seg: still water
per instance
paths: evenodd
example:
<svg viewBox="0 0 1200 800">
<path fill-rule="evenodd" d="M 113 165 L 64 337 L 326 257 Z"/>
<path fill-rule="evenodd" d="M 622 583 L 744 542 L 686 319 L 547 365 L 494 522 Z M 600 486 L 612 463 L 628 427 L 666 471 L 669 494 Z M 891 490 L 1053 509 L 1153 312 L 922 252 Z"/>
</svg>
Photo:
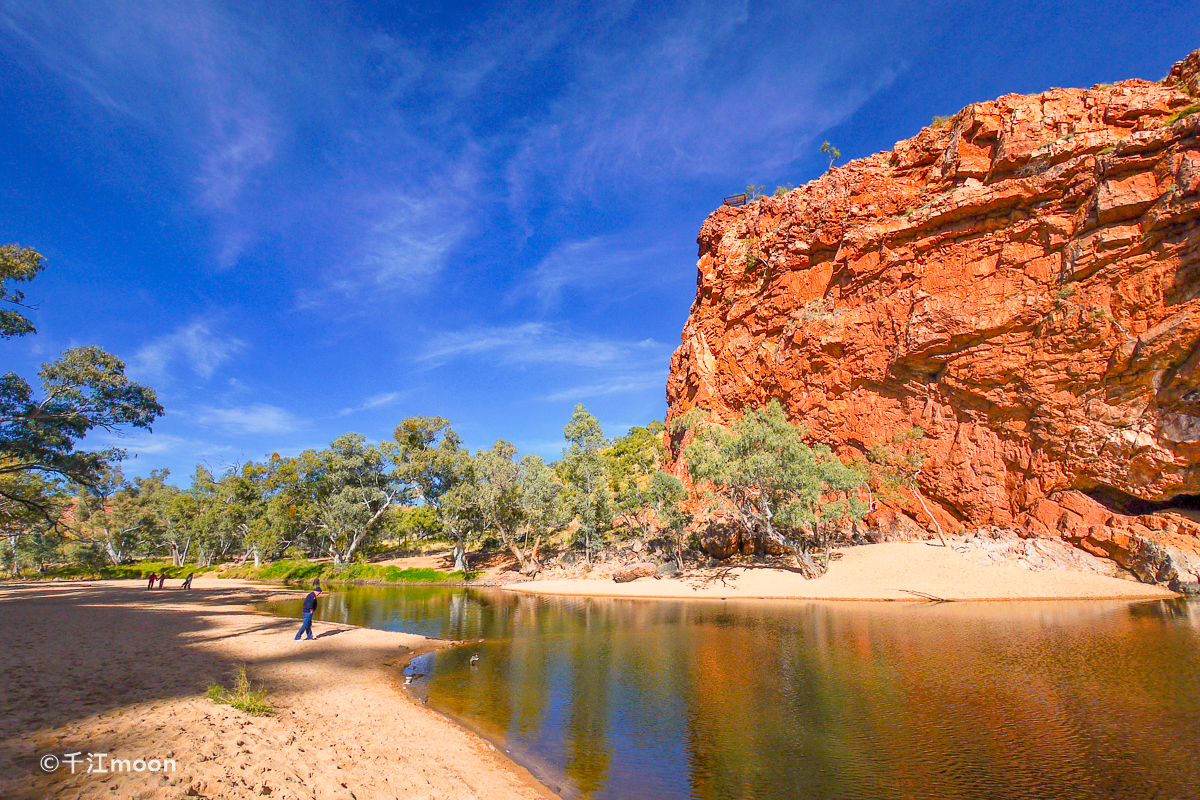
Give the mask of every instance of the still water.
<svg viewBox="0 0 1200 800">
<path fill-rule="evenodd" d="M 1012 798 L 1200 798 L 1200 604 L 1181 601 L 1128 602 L 914 603 L 640 601 L 604 598 L 542 598 L 502 592 L 438 587 L 342 589 L 322 597 L 318 619 L 448 638 L 485 640 L 423 657 L 409 669 L 425 675 L 413 684 L 432 706 L 469 724 L 504 747 L 567 798 L 837 798 L 1002 800 Z M 274 606 L 273 611 L 299 617 L 298 601 Z"/>
</svg>

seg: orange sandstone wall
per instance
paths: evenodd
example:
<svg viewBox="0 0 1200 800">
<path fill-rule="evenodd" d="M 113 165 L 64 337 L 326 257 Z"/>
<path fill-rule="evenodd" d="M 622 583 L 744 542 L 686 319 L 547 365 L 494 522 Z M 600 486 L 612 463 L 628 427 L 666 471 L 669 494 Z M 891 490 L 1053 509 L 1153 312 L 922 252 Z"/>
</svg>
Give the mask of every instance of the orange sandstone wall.
<svg viewBox="0 0 1200 800">
<path fill-rule="evenodd" d="M 949 529 L 995 525 L 1072 539 L 1095 552 L 1132 562 L 1146 548 L 1167 549 L 1147 567 L 1159 582 L 1195 580 L 1189 554 L 1198 552 L 1189 512 L 1168 506 L 1196 506 L 1200 477 L 1200 113 L 1187 113 L 1200 101 L 1200 50 L 1159 83 L 1136 80 L 1088 89 L 1053 89 L 1034 96 L 1011 95 L 976 104 L 884 152 L 847 164 L 788 194 L 715 211 L 700 229 L 697 295 L 672 364 L 667 390 L 670 418 L 698 405 L 727 420 L 774 397 L 819 440 L 854 451 L 918 425 L 928 433 L 920 447 L 930 456 L 918 479 L 933 513 Z"/>
</svg>

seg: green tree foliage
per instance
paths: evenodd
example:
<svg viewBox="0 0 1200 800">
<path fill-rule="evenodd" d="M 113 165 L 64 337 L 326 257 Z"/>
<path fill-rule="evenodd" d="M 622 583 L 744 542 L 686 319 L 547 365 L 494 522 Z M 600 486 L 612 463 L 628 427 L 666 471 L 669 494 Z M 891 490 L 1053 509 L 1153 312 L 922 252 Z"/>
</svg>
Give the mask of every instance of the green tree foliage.
<svg viewBox="0 0 1200 800">
<path fill-rule="evenodd" d="M 606 465 L 601 451 L 608 445 L 599 422 L 582 404 L 578 404 L 564 431 L 568 446 L 559 467 L 568 489 L 567 501 L 579 524 L 579 538 L 586 556 L 590 560 L 594 547 L 599 545 L 599 533 L 607 528 L 611 521 L 610 495 Z"/>
<path fill-rule="evenodd" d="M 316 454 L 319 488 L 316 504 L 317 515 L 328 540 L 328 550 L 335 563 L 347 563 L 362 544 L 382 529 L 380 522 L 390 507 L 410 500 L 409 481 L 402 464 L 396 457 L 400 451 L 389 444 L 380 447 L 372 446 L 361 434 L 351 433 L 340 436 L 332 442 L 329 448 Z"/>
<path fill-rule="evenodd" d="M 11 371 L 0 376 L 0 477 L 29 472 L 55 476 L 87 486 L 101 479 L 105 464 L 124 455 L 115 449 L 98 452 L 80 452 L 74 448 L 87 433 L 96 428 L 112 431 L 127 426 L 146 428 L 163 412 L 152 389 L 128 380 L 121 360 L 92 345 L 68 350 L 58 360 L 44 364 L 40 372 L 41 392 L 36 392 L 24 379 Z M 11 338 L 36 332 L 34 326 L 17 308 L 26 308 L 23 295 L 13 284 L 31 281 L 44 267 L 44 259 L 36 251 L 16 245 L 0 246 L 0 301 L 16 308 L 0 308 L 0 338 Z M 0 479 L 0 495 L 10 501 L 22 503 L 48 516 L 50 510 L 38 504 L 36 496 L 20 494 L 12 485 Z"/>
<path fill-rule="evenodd" d="M 154 542 L 160 533 L 162 522 L 153 494 L 162 481 L 162 473 L 155 473 L 149 478 L 126 481 L 118 465 L 107 465 L 95 481 L 89 486 L 79 485 L 71 511 L 72 521 L 67 523 L 68 536 L 101 552 L 109 563 L 115 566 L 129 562 L 134 555 Z"/>
<path fill-rule="evenodd" d="M 801 571 L 810 578 L 824 571 L 809 556 L 810 549 L 828 547 L 828 525 L 861 517 L 867 509 L 856 493 L 864 481 L 863 472 L 840 461 L 825 444 L 809 447 L 803 440 L 801 429 L 789 423 L 778 401 L 772 400 L 767 406 L 747 412 L 728 429 L 706 421 L 694 423 L 695 440 L 685 448 L 684 456 L 695 484 L 710 483 L 709 497 L 729 505 L 742 529 L 751 535 L 762 535 L 794 552 Z"/>
<path fill-rule="evenodd" d="M 405 419 L 394 431 L 394 442 L 386 443 L 397 465 L 397 474 L 414 488 L 417 499 L 434 509 L 443 532 L 454 542 L 455 571 L 468 571 L 466 552 L 471 536 L 480 530 L 480 518 L 476 494 L 473 485 L 473 464 L 469 452 L 462 447 L 461 441 L 446 418 L 417 416 Z"/>
<path fill-rule="evenodd" d="M 520 489 L 520 467 L 515 459 L 517 452 L 515 445 L 503 440 L 499 440 L 487 451 L 479 450 L 475 456 L 473 473 L 479 512 L 486 527 L 497 533 L 503 545 L 511 550 L 523 569 L 526 563 L 526 554 L 520 546 L 519 535 L 525 516 Z"/>
<path fill-rule="evenodd" d="M 932 522 L 942 545 L 946 544 L 940 524 L 930 511 L 918 485 L 918 477 L 928 455 L 920 449 L 920 443 L 927 431 L 917 426 L 896 432 L 889 442 L 880 441 L 868 446 L 867 459 L 873 467 L 874 476 L 883 494 L 894 496 L 898 489 L 905 489 L 913 493 Z"/>
<path fill-rule="evenodd" d="M 269 557 L 275 557 L 290 548 L 300 549 L 312 555 L 323 555 L 325 541 L 318 512 L 318 499 L 320 492 L 318 463 L 313 452 L 309 451 L 298 458 L 282 458 L 276 452 L 268 460 L 266 522 L 274 537 L 266 549 Z"/>
<path fill-rule="evenodd" d="M 47 562 L 55 557 L 62 542 L 62 537 L 55 522 L 65 506 L 63 494 L 58 487 L 35 473 L 15 473 L 0 478 L 8 487 L 6 494 L 0 496 L 0 534 L 6 544 L 0 555 L 5 570 L 18 577 L 26 570 L 44 571 Z M 11 500 L 8 496 L 18 496 L 30 499 L 33 503 Z"/>
<path fill-rule="evenodd" d="M 12 284 L 28 282 L 34 279 L 44 268 L 44 258 L 35 250 L 15 244 L 0 245 L 0 302 L 21 308 L 30 308 L 24 302 L 24 293 L 16 289 Z M 35 328 L 31 321 L 14 308 L 0 308 L 0 338 L 7 339 L 35 332 Z"/>
<path fill-rule="evenodd" d="M 841 156 L 840 150 L 836 147 L 832 145 L 829 141 L 825 141 L 819 150 L 827 155 L 829 160 L 828 168 L 830 171 Z"/>
<path fill-rule="evenodd" d="M 690 514 L 683 510 L 682 504 L 687 498 L 687 492 L 680 480 L 671 474 L 660 470 L 654 473 L 651 477 L 648 489 L 647 503 L 654 511 L 660 526 L 660 532 L 670 545 L 678 566 L 682 571 L 687 527 L 692 521 Z"/>
<path fill-rule="evenodd" d="M 385 524 L 388 531 L 406 547 L 410 547 L 412 542 L 440 534 L 442 530 L 435 511 L 430 505 L 397 507 L 386 519 Z"/>
<path fill-rule="evenodd" d="M 550 466 L 538 455 L 528 454 L 520 459 L 518 471 L 518 484 L 517 489 L 522 509 L 522 521 L 520 532 L 523 538 L 521 546 L 526 558 L 521 567 L 523 573 L 532 574 L 539 570 L 538 549 L 543 540 L 565 528 L 570 523 L 570 513 L 565 501 L 565 489 Z M 530 546 L 530 537 L 534 540 Z"/>
<path fill-rule="evenodd" d="M 632 427 L 627 434 L 614 440 L 601 453 L 609 483 L 609 489 L 614 495 L 618 495 L 631 484 L 642 482 L 662 463 L 665 452 L 662 442 L 663 423 L 654 420 L 645 427 Z"/>
<path fill-rule="evenodd" d="M 654 531 L 657 519 L 650 493 L 651 478 L 666 456 L 662 440 L 663 423 L 655 421 L 644 427 L 632 427 L 627 435 L 616 439 L 601 452 L 607 473 L 609 489 L 614 500 L 614 508 L 618 523 L 624 522 L 627 527 L 638 531 L 644 536 L 650 536 Z"/>
<path fill-rule="evenodd" d="M 555 479 L 553 471 L 537 455 L 528 455 L 517 462 L 515 445 L 499 439 L 490 451 L 481 451 L 475 456 L 474 471 L 480 512 L 486 525 L 498 534 L 502 542 L 515 556 L 522 574 L 534 574 L 541 569 L 538 553 L 543 537 L 565 526 L 568 520 L 562 500 L 563 488 Z"/>
</svg>

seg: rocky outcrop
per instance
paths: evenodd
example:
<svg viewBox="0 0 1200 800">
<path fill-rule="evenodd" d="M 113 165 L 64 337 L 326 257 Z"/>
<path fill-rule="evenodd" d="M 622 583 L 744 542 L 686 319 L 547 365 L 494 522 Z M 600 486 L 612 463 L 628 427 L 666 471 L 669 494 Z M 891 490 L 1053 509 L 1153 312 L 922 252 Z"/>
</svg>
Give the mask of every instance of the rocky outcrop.
<svg viewBox="0 0 1200 800">
<path fill-rule="evenodd" d="M 618 570 L 613 573 L 613 580 L 618 583 L 630 582 L 643 577 L 650 577 L 655 575 L 659 565 L 654 562 L 640 562 L 631 566 Z"/>
<path fill-rule="evenodd" d="M 698 293 L 672 364 L 667 390 L 670 418 L 699 405 L 725 421 L 777 397 L 814 439 L 828 442 L 846 455 L 903 446 L 925 461 L 913 477 L 922 497 L 904 491 L 888 508 L 950 533 L 989 525 L 1022 530 L 1029 536 L 1060 537 L 1124 564 L 1146 579 L 1187 588 L 1199 578 L 1200 529 L 1187 509 L 1200 507 L 1200 112 L 1199 50 L 1175 66 L 1161 84 L 1138 80 L 1087 89 L 1060 89 L 975 104 L 886 152 L 851 162 L 788 194 L 714 211 L 699 231 Z"/>
</svg>

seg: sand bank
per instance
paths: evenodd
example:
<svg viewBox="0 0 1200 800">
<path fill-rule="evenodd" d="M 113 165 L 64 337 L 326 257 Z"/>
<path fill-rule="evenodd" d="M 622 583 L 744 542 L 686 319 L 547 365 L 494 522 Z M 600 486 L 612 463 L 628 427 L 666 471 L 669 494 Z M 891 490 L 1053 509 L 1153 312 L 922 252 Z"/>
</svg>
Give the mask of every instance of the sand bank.
<svg viewBox="0 0 1200 800">
<path fill-rule="evenodd" d="M 975 564 L 955 550 L 922 542 L 893 542 L 843 549 L 841 559 L 832 562 L 826 575 L 809 581 L 798 574 L 782 570 L 750 568 L 706 568 L 676 579 L 641 578 L 621 585 L 610 579 L 549 580 L 506 584 L 505 589 L 539 594 L 608 596 L 654 598 L 749 598 L 858 600 L 974 600 L 1166 598 L 1178 596 L 1167 589 L 1090 572 L 1062 569 L 1034 571 L 1013 566 Z"/>
<path fill-rule="evenodd" d="M 554 796 L 482 740 L 408 698 L 399 687 L 396 666 L 414 650 L 428 649 L 432 641 L 419 636 L 315 623 L 315 641 L 293 641 L 298 622 L 252 613 L 247 605 L 284 593 L 235 581 L 199 577 L 189 593 L 175 589 L 147 592 L 142 581 L 0 583 L 0 712 L 7 734 L 0 743 L 0 796 L 9 800 L 56 797 L 89 798 L 360 798 L 495 798 L 529 800 Z M 228 684 L 235 665 L 241 663 L 277 710 L 270 716 L 252 716 L 206 699 L 204 689 L 214 680 Z M 87 753 L 107 753 L 109 759 L 174 759 L 176 771 L 85 773 Z M 49 775 L 38 769 L 39 759 L 50 754 L 62 760 L 71 752 L 82 753 L 74 776 L 65 763 Z"/>
</svg>

